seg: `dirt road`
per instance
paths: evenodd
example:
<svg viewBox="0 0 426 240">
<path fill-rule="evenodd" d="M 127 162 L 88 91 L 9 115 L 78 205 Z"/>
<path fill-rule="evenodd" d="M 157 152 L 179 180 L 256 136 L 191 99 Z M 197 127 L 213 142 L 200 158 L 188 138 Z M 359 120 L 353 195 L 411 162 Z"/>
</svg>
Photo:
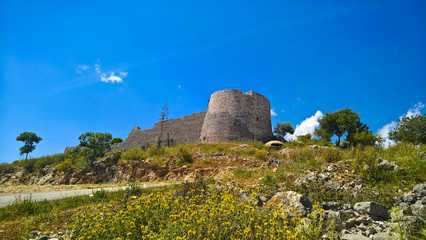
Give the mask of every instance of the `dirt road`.
<svg viewBox="0 0 426 240">
<path fill-rule="evenodd" d="M 84 189 L 76 190 L 55 191 L 45 192 L 23 193 L 18 194 L 14 194 L 0 195 L 0 207 L 4 207 L 17 200 L 21 198 L 21 200 L 30 198 L 35 201 L 50 200 L 58 200 L 69 197 L 76 196 L 89 195 L 93 193 L 102 189 L 109 191 L 115 191 L 127 188 L 125 187 L 109 187 L 107 188 Z M 164 186 L 172 184 L 173 183 L 154 183 L 150 184 L 144 184 L 138 185 L 142 188 L 148 188 Z"/>
</svg>

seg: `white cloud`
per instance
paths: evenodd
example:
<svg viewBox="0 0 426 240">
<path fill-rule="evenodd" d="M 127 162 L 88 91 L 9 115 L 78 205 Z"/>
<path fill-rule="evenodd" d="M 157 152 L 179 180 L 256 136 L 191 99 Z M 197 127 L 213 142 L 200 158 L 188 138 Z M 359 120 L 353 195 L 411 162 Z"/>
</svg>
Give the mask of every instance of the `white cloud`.
<svg viewBox="0 0 426 240">
<path fill-rule="evenodd" d="M 286 137 L 287 140 L 293 140 L 297 139 L 297 135 L 298 136 L 309 134 L 313 134 L 315 130 L 319 125 L 318 119 L 319 121 L 325 115 L 320 111 L 318 110 L 314 115 L 306 119 L 299 125 L 297 125 L 294 134 L 287 134 Z"/>
<path fill-rule="evenodd" d="M 425 106 L 426 105 L 420 102 L 417 104 L 415 104 L 414 108 L 410 108 L 405 116 L 406 117 L 413 117 L 417 115 L 421 115 L 421 111 Z"/>
<path fill-rule="evenodd" d="M 395 142 L 394 141 L 389 139 L 389 132 L 393 130 L 397 125 L 397 122 L 393 121 L 391 123 L 387 124 L 380 129 L 379 129 L 377 133 L 384 139 L 384 141 L 383 143 L 385 148 L 389 147 L 390 146 L 395 144 Z"/>
<path fill-rule="evenodd" d="M 101 64 L 95 64 L 94 67 L 95 67 L 95 71 L 99 74 L 101 74 L 100 65 Z"/>
<path fill-rule="evenodd" d="M 377 132 L 384 140 L 383 144 L 385 148 L 395 144 L 394 140 L 389 139 L 389 132 L 390 132 L 397 126 L 397 122 L 396 121 L 392 121 L 392 122 L 387 124 L 381 128 Z M 406 114 L 399 117 L 400 120 L 404 117 L 413 117 L 417 115 L 421 115 L 421 111 L 425 106 L 426 105 L 420 102 L 419 103 L 414 105 L 414 107 L 409 109 Z"/>
<path fill-rule="evenodd" d="M 272 117 L 277 116 L 277 114 L 274 110 L 274 108 L 272 108 L 271 110 L 270 108 L 270 113 Z"/>
<path fill-rule="evenodd" d="M 95 64 L 91 67 L 87 65 L 80 65 L 78 66 L 76 71 L 80 74 L 87 70 L 92 69 L 92 74 L 94 69 L 96 74 L 100 77 L 101 82 L 110 83 L 122 83 L 124 78 L 128 76 L 128 72 L 119 72 L 116 76 L 116 73 L 112 71 L 102 71 L 100 62 L 98 59 L 98 63 Z"/>
<path fill-rule="evenodd" d="M 101 74 L 101 80 L 102 82 L 111 83 L 122 83 L 125 76 L 127 76 L 127 72 L 120 72 L 119 75 L 120 76 L 116 76 L 114 72 L 111 72 L 109 76 L 107 78 L 107 74 L 104 74 L 106 73 Z"/>
<path fill-rule="evenodd" d="M 82 64 L 84 65 L 81 65 L 77 66 L 76 72 L 79 74 L 80 74 L 84 71 L 89 69 L 89 66 Z"/>
</svg>

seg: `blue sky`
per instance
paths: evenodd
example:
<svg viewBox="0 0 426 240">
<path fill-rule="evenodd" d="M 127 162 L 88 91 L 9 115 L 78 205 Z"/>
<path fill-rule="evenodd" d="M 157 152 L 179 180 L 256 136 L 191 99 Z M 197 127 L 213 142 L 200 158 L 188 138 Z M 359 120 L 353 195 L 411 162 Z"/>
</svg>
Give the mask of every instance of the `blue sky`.
<svg viewBox="0 0 426 240">
<path fill-rule="evenodd" d="M 114 137 L 126 138 L 132 127 L 151 128 L 158 119 L 162 105 L 168 104 L 171 118 L 181 117 L 199 111 L 205 111 L 210 94 L 218 90 L 234 88 L 261 93 L 269 99 L 274 113 L 272 125 L 279 121 L 301 126 L 304 121 L 313 124 L 323 114 L 350 107 L 360 114 L 363 122 L 376 132 L 411 111 L 425 112 L 422 103 L 426 103 L 426 1 L 305 1 L 71 1 L 36 1 L 0 0 L 0 162 L 10 162 L 19 158 L 19 147 L 23 144 L 15 139 L 23 131 L 33 131 L 43 138 L 33 153 L 32 157 L 62 152 L 66 146 L 78 145 L 78 135 L 88 131 L 112 133 Z"/>
</svg>

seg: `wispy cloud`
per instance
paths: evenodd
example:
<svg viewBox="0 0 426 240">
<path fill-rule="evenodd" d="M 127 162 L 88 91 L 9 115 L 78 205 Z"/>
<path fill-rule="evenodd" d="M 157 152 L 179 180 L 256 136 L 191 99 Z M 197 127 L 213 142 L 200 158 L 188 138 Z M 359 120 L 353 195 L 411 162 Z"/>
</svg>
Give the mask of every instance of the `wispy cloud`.
<svg viewBox="0 0 426 240">
<path fill-rule="evenodd" d="M 101 80 L 102 82 L 111 83 L 121 83 L 123 82 L 123 78 L 127 76 L 128 73 L 126 72 L 120 72 L 118 76 L 115 75 L 115 72 L 111 72 L 107 78 L 107 73 L 103 73 L 101 76 Z"/>
<path fill-rule="evenodd" d="M 298 136 L 309 134 L 313 134 L 315 130 L 319 125 L 319 120 L 323 118 L 324 114 L 320 111 L 318 110 L 314 115 L 306 119 L 299 125 L 297 125 L 294 134 L 287 134 L 286 137 L 287 140 L 293 140 L 297 139 L 297 135 Z"/>
<path fill-rule="evenodd" d="M 397 121 L 391 121 L 393 122 L 387 124 L 378 130 L 377 134 L 379 134 L 384 140 L 383 146 L 386 148 L 395 144 L 394 140 L 389 139 L 389 133 L 394 130 L 394 129 L 397 125 Z M 413 117 L 417 115 L 421 115 L 421 112 L 425 106 L 426 105 L 420 102 L 419 103 L 414 105 L 414 107 L 410 108 L 405 115 L 400 116 L 399 119 L 401 119 L 404 117 Z"/>
<path fill-rule="evenodd" d="M 82 64 L 84 65 L 81 65 L 77 66 L 76 71 L 79 75 L 80 74 L 89 69 L 89 66 Z"/>
<path fill-rule="evenodd" d="M 274 108 L 272 108 L 271 110 L 270 108 L 270 113 L 272 117 L 277 116 L 277 114 L 274 110 Z"/>
<path fill-rule="evenodd" d="M 101 81 L 101 82 L 110 83 L 122 83 L 124 78 L 128 76 L 128 72 L 119 72 L 118 75 L 113 71 L 104 71 L 101 69 L 101 65 L 98 59 L 98 63 L 93 65 L 92 67 L 87 65 L 81 65 L 77 66 L 76 72 L 80 74 L 81 74 L 85 71 L 91 70 L 93 74 L 93 71 L 97 74 Z"/>
</svg>

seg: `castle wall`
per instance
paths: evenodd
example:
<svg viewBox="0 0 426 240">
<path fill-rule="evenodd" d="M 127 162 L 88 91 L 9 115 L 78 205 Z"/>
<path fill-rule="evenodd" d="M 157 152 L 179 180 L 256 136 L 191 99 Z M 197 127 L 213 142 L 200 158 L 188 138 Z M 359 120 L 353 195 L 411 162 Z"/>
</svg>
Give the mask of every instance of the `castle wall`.
<svg viewBox="0 0 426 240">
<path fill-rule="evenodd" d="M 169 139 L 172 139 L 174 144 L 181 144 L 185 143 L 198 142 L 200 137 L 200 133 L 202 128 L 206 112 L 198 112 L 182 118 L 171 119 L 164 121 L 162 138 L 161 138 L 163 145 L 166 144 L 167 138 L 167 133 L 169 133 Z M 116 150 L 128 150 L 134 148 L 139 148 L 151 145 L 155 145 L 157 144 L 156 140 L 160 132 L 160 122 L 157 122 L 152 129 L 148 129 L 142 130 L 138 127 L 134 127 L 126 139 L 115 147 Z"/>
<path fill-rule="evenodd" d="M 268 99 L 262 95 L 255 92 L 250 91 L 245 94 L 240 90 L 234 89 L 229 89 L 216 92 L 212 94 L 200 136 L 200 140 L 206 142 L 217 142 L 229 140 L 253 140 L 268 141 L 273 139 L 270 112 L 270 104 Z"/>
</svg>

